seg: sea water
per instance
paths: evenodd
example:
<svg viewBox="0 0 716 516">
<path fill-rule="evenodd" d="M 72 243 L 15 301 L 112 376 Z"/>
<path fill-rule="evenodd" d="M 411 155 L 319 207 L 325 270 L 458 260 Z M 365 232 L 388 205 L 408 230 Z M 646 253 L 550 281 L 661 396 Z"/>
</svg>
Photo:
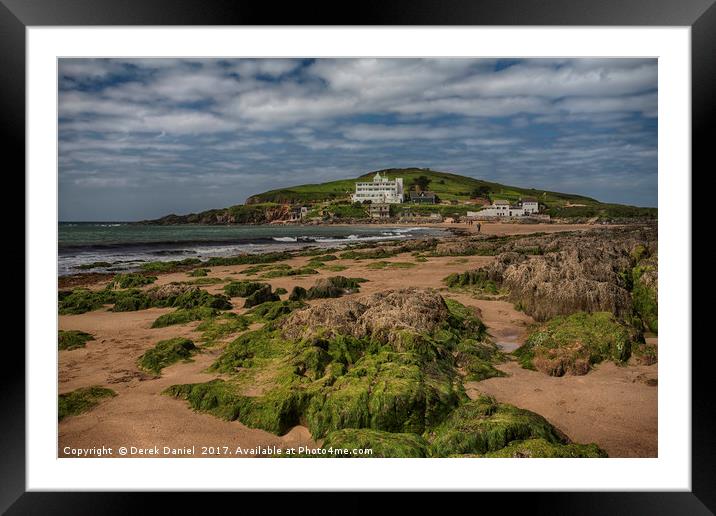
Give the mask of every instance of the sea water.
<svg viewBox="0 0 716 516">
<path fill-rule="evenodd" d="M 82 272 L 79 266 L 96 262 L 107 262 L 111 266 L 94 268 L 90 272 L 104 272 L 108 270 L 136 270 L 143 262 L 178 260 L 189 258 L 207 259 L 211 257 L 296 249 L 304 247 L 342 247 L 352 243 L 395 240 L 444 235 L 444 229 L 425 227 L 402 227 L 386 225 L 343 226 L 335 225 L 177 225 L 173 226 L 147 225 L 119 222 L 60 222 L 58 229 L 58 275 L 64 275 Z"/>
</svg>

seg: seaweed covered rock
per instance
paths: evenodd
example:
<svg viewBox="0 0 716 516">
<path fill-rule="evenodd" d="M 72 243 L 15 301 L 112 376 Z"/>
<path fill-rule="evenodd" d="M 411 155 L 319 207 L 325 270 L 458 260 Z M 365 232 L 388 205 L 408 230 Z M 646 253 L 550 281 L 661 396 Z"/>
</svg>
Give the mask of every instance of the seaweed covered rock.
<svg viewBox="0 0 716 516">
<path fill-rule="evenodd" d="M 157 277 L 138 273 L 127 273 L 123 274 L 117 274 L 107 286 L 108 289 L 112 289 L 119 288 L 123 289 L 140 287 L 154 283 L 157 279 Z"/>
<path fill-rule="evenodd" d="M 485 336 L 485 328 L 472 311 L 454 301 L 447 303 L 435 292 L 413 289 L 404 291 L 391 291 L 354 300 L 337 300 L 295 311 L 276 323 L 242 335 L 230 343 L 212 366 L 212 370 L 230 375 L 230 379 L 225 383 L 177 386 L 167 393 L 188 400 L 194 409 L 208 411 L 220 417 L 235 418 L 248 425 L 279 433 L 302 421 L 316 438 L 344 428 L 367 428 L 389 432 L 420 434 L 446 417 L 451 410 L 467 399 L 458 366 L 468 356 L 490 358 L 478 345 Z M 332 306 L 327 312 L 323 304 Z"/>
<path fill-rule="evenodd" d="M 427 457 L 428 444 L 420 435 L 409 433 L 394 433 L 368 429 L 358 429 L 348 428 L 329 433 L 325 438 L 322 445 L 322 449 L 331 451 L 328 457 L 339 458 L 363 458 L 367 457 L 376 458 L 420 458 Z M 370 450 L 370 453 L 360 453 L 352 454 L 353 450 Z"/>
<path fill-rule="evenodd" d="M 300 339 L 322 331 L 332 335 L 350 335 L 358 338 L 369 337 L 382 342 L 398 342 L 402 337 L 402 332 L 431 334 L 449 323 L 452 314 L 445 301 L 436 291 L 411 288 L 409 289 L 391 290 L 357 298 L 342 300 L 331 300 L 306 310 L 297 312 L 291 315 L 283 327 L 283 333 L 287 338 Z M 480 328 L 473 328 L 479 334 Z"/>
<path fill-rule="evenodd" d="M 151 307 L 153 304 L 151 300 L 143 291 L 136 289 L 128 289 L 130 290 L 118 291 L 114 297 L 114 305 L 111 310 L 115 312 L 125 312 L 143 310 Z"/>
<path fill-rule="evenodd" d="M 305 308 L 306 304 L 302 302 L 289 300 L 290 301 L 271 301 L 260 304 L 246 312 L 246 315 L 254 319 L 255 320 L 268 322 L 273 321 L 298 309 Z"/>
<path fill-rule="evenodd" d="M 441 423 L 427 432 L 425 436 L 430 445 L 430 455 L 440 457 L 458 455 L 475 454 L 482 455 L 502 449 L 514 441 L 532 439 L 541 439 L 552 444 L 568 444 L 568 439 L 545 419 L 533 412 L 506 404 L 496 402 L 494 398 L 485 395 L 459 406 Z"/>
<path fill-rule="evenodd" d="M 537 370 L 552 376 L 581 375 L 588 373 L 593 364 L 608 360 L 619 364 L 627 361 L 631 354 L 632 342 L 640 339 L 640 335 L 616 319 L 612 313 L 600 312 L 589 314 L 581 312 L 566 316 L 559 316 L 542 325 L 530 334 L 524 345 L 513 352 L 523 367 Z"/>
<path fill-rule="evenodd" d="M 595 444 L 578 444 L 574 443 L 564 444 L 550 442 L 542 438 L 519 441 L 514 441 L 501 449 L 485 454 L 484 457 L 493 458 L 607 458 L 607 453 Z"/>
<path fill-rule="evenodd" d="M 313 286 L 308 289 L 298 286 L 294 287 L 289 297 L 290 300 L 306 300 L 326 298 L 336 298 L 348 294 L 358 292 L 360 287 L 360 283 L 368 281 L 362 278 L 349 278 L 342 276 L 335 276 L 318 279 Z"/>
<path fill-rule="evenodd" d="M 249 281 L 233 281 L 223 287 L 225 294 L 230 297 L 248 297 L 258 290 L 264 288 L 269 284 Z"/>
<path fill-rule="evenodd" d="M 430 254 L 433 256 L 466 256 L 470 255 L 491 256 L 498 254 L 505 250 L 503 247 L 508 238 L 489 235 L 468 238 L 448 239 L 437 244 L 434 249 Z"/>
<path fill-rule="evenodd" d="M 472 287 L 487 294 L 497 294 L 499 289 L 496 282 L 489 278 L 487 271 L 483 269 L 465 271 L 464 273 L 453 273 L 449 275 L 443 280 L 448 287 L 456 289 L 460 289 L 464 287 Z"/>
<path fill-rule="evenodd" d="M 591 312 L 608 311 L 621 318 L 628 318 L 632 311 L 631 281 L 625 278 L 625 271 L 632 271 L 636 258 L 632 251 L 638 246 L 650 248 L 656 240 L 656 227 L 647 227 L 595 230 L 557 235 L 532 236 L 528 238 L 512 237 L 500 247 L 500 254 L 488 265 L 477 270 L 447 278 L 448 283 L 463 284 L 491 282 L 509 292 L 509 299 L 527 314 L 539 321 L 579 311 Z"/>
<path fill-rule="evenodd" d="M 198 290 L 198 287 L 183 283 L 171 283 L 152 288 L 147 291 L 146 294 L 152 302 L 163 302 L 177 297 L 189 291 Z"/>
<path fill-rule="evenodd" d="M 289 295 L 289 301 L 298 301 L 306 299 L 307 291 L 304 287 L 295 286 Z"/>
<path fill-rule="evenodd" d="M 197 352 L 197 348 L 191 340 L 181 337 L 169 339 L 158 342 L 154 347 L 146 351 L 138 360 L 139 367 L 145 370 L 156 374 L 160 374 L 163 368 L 181 360 L 188 360 L 191 356 Z"/>
<path fill-rule="evenodd" d="M 240 394 L 240 389 L 232 382 L 219 379 L 204 383 L 194 384 L 174 385 L 165 390 L 163 394 L 188 401 L 191 406 L 196 410 L 209 413 L 226 420 L 240 420 L 243 424 L 255 428 L 260 428 L 279 435 L 283 435 L 295 425 L 299 424 L 299 417 L 305 402 L 306 395 L 300 391 L 290 391 L 283 389 L 274 390 L 263 396 L 248 396 Z"/>
<path fill-rule="evenodd" d="M 93 335 L 82 331 L 74 330 L 59 330 L 58 335 L 58 350 L 71 350 L 85 347 L 87 342 L 90 341 L 95 340 Z"/>
<path fill-rule="evenodd" d="M 640 258 L 631 272 L 632 292 L 632 301 L 635 314 L 641 322 L 642 329 L 658 333 L 658 256 L 656 251 L 651 252 L 645 250 L 636 255 Z"/>
<path fill-rule="evenodd" d="M 149 300 L 151 306 L 158 307 L 171 307 L 189 309 L 200 307 L 207 307 L 222 310 L 227 310 L 233 307 L 226 296 L 212 294 L 205 290 L 201 289 L 197 286 L 184 283 L 172 283 L 149 289 L 144 293 Z"/>
<path fill-rule="evenodd" d="M 113 390 L 100 386 L 92 386 L 88 387 L 80 388 L 70 392 L 58 395 L 58 420 L 60 421 L 69 416 L 76 415 L 86 412 L 98 405 L 104 400 L 118 395 Z"/>
<path fill-rule="evenodd" d="M 245 299 L 244 308 L 249 308 L 268 302 L 280 301 L 280 297 L 276 293 L 272 292 L 272 288 L 270 284 L 265 284 L 254 291 Z"/>
<path fill-rule="evenodd" d="M 203 319 L 202 323 L 197 326 L 196 330 L 202 332 L 202 341 L 207 345 L 213 344 L 219 340 L 241 331 L 247 329 L 250 321 L 247 317 L 230 312 L 226 312 L 215 316 L 208 317 Z"/>
<path fill-rule="evenodd" d="M 154 328 L 161 328 L 178 324 L 185 324 L 189 322 L 208 319 L 218 314 L 218 310 L 208 307 L 196 307 L 188 309 L 180 308 L 172 312 L 159 316 L 153 323 L 151 327 Z"/>
<path fill-rule="evenodd" d="M 428 427 L 435 424 L 447 415 L 465 396 L 459 377 L 447 364 L 431 363 L 423 359 L 416 353 L 400 353 L 383 351 L 379 353 L 363 355 L 344 375 L 339 376 L 333 383 L 313 396 L 305 414 L 308 427 L 314 437 L 320 437 L 335 429 L 348 428 L 369 428 L 398 433 L 421 433 Z"/>
<path fill-rule="evenodd" d="M 341 259 L 352 259 L 356 260 L 373 259 L 377 259 L 393 257 L 401 252 L 401 250 L 397 248 L 388 246 L 382 246 L 380 247 L 368 248 L 364 250 L 350 250 L 343 252 L 340 256 Z"/>
<path fill-rule="evenodd" d="M 90 311 L 96 310 L 108 304 L 114 303 L 116 296 L 115 292 L 106 289 L 97 291 L 90 290 L 85 288 L 78 288 L 68 292 L 63 292 L 59 297 L 58 310 L 61 315 L 80 314 Z"/>
</svg>

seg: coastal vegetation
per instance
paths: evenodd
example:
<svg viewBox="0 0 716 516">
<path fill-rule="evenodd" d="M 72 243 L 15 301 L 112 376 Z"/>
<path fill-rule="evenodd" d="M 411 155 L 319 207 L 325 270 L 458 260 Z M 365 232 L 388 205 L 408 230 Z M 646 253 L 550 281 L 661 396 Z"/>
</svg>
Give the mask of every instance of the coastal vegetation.
<svg viewBox="0 0 716 516">
<path fill-rule="evenodd" d="M 633 330 L 617 320 L 612 313 L 605 312 L 587 313 L 579 312 L 566 316 L 558 316 L 545 323 L 530 334 L 525 343 L 513 353 L 523 367 L 540 371 L 552 376 L 575 375 L 585 375 L 594 364 L 609 360 L 617 364 L 624 364 L 630 358 L 632 342 L 640 338 Z"/>
<path fill-rule="evenodd" d="M 284 301 L 271 301 L 260 304 L 246 312 L 246 316 L 253 322 L 270 322 L 290 313 L 295 310 L 303 308 L 307 306 L 306 304 L 300 301 L 290 300 Z"/>
<path fill-rule="evenodd" d="M 231 335 L 247 329 L 249 325 L 249 320 L 247 317 L 230 312 L 226 312 L 217 315 L 213 315 L 203 319 L 201 323 L 197 326 L 196 330 L 202 332 L 201 340 L 205 345 L 210 346 Z"/>
<path fill-rule="evenodd" d="M 112 280 L 107 286 L 108 289 L 113 289 L 118 288 L 122 289 L 133 288 L 137 288 L 154 283 L 157 279 L 157 277 L 153 276 L 135 273 L 126 273 L 124 274 L 116 274 Z"/>
<path fill-rule="evenodd" d="M 250 281 L 233 281 L 223 287 L 223 289 L 227 296 L 232 297 L 247 297 L 249 296 L 258 290 L 267 286 L 269 284 Z"/>
<path fill-rule="evenodd" d="M 58 395 L 58 420 L 62 420 L 67 417 L 77 415 L 89 411 L 105 399 L 117 396 L 113 390 L 99 386 L 92 386 L 90 387 L 80 388 L 70 392 Z"/>
<path fill-rule="evenodd" d="M 192 268 L 201 263 L 201 260 L 197 258 L 187 258 L 182 260 L 162 261 L 156 261 L 143 263 L 139 266 L 141 270 L 146 272 L 163 273 L 185 270 Z"/>
<path fill-rule="evenodd" d="M 146 351 L 138 360 L 138 364 L 141 369 L 156 374 L 160 374 L 163 368 L 179 361 L 187 361 L 198 351 L 193 341 L 182 337 L 169 339 L 160 341 L 152 348 Z"/>
<path fill-rule="evenodd" d="M 330 432 L 325 438 L 322 447 L 323 449 L 350 450 L 348 455 L 341 454 L 329 455 L 331 457 L 344 458 L 348 457 L 361 458 L 367 457 L 376 458 L 422 458 L 428 456 L 428 444 L 420 435 L 412 433 L 396 433 L 364 428 L 358 429 L 350 428 Z M 370 455 L 350 455 L 351 450 L 370 450 Z"/>
<path fill-rule="evenodd" d="M 257 306 L 267 302 L 271 302 L 280 301 L 280 297 L 274 292 L 272 292 L 272 286 L 269 284 L 264 284 L 262 287 L 256 290 L 248 296 L 246 298 L 244 304 L 244 308 L 249 308 Z"/>
<path fill-rule="evenodd" d="M 189 309 L 199 307 L 207 307 L 222 310 L 232 309 L 232 305 L 225 296 L 212 294 L 195 286 L 182 284 L 169 284 L 147 290 L 132 289 L 122 290 L 105 289 L 101 290 L 77 289 L 60 295 L 59 302 L 59 314 L 79 314 L 98 309 L 106 305 L 113 304 L 112 311 L 119 312 L 143 310 L 152 307 L 169 307 Z"/>
<path fill-rule="evenodd" d="M 189 309 L 181 308 L 174 311 L 160 316 L 152 323 L 151 328 L 161 328 L 173 325 L 181 324 L 185 324 L 190 322 L 208 319 L 220 313 L 216 309 L 208 307 L 198 307 Z"/>
<path fill-rule="evenodd" d="M 58 350 L 71 350 L 85 347 L 87 342 L 95 340 L 94 336 L 92 334 L 76 330 L 59 330 L 58 335 Z"/>
<path fill-rule="evenodd" d="M 595 444 L 579 444 L 573 443 L 565 444 L 553 443 L 541 438 L 518 441 L 514 441 L 502 448 L 484 455 L 489 458 L 607 458 L 607 453 Z"/>
<path fill-rule="evenodd" d="M 366 268 L 374 270 L 387 268 L 392 269 L 408 269 L 412 268 L 416 266 L 416 264 L 411 262 L 396 262 L 380 261 L 376 261 L 378 262 L 373 262 L 366 265 Z"/>
<path fill-rule="evenodd" d="M 368 280 L 361 278 L 349 278 L 342 276 L 333 276 L 319 279 L 313 286 L 308 289 L 298 286 L 294 287 L 288 299 L 294 301 L 327 298 L 336 298 L 344 295 L 358 292 L 360 288 L 360 284 Z"/>
<path fill-rule="evenodd" d="M 453 289 L 457 289 L 465 287 L 473 287 L 483 292 L 490 294 L 497 294 L 499 289 L 495 281 L 489 279 L 487 272 L 484 270 L 477 270 L 465 271 L 464 273 L 452 273 L 443 280 L 448 287 Z"/>
</svg>

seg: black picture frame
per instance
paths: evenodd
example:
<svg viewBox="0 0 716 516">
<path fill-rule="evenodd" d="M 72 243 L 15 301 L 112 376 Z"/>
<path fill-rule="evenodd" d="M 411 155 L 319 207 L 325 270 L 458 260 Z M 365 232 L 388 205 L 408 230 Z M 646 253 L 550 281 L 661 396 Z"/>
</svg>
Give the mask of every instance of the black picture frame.
<svg viewBox="0 0 716 516">
<path fill-rule="evenodd" d="M 6 163 L 15 163 L 15 170 L 25 170 L 25 29 L 32 26 L 155 25 L 424 25 L 683 26 L 692 27 L 692 170 L 700 169 L 702 177 L 714 169 L 712 156 L 716 85 L 716 0 L 457 0 L 438 2 L 433 0 L 365 1 L 350 9 L 339 1 L 326 5 L 295 3 L 276 4 L 231 0 L 0 0 L 0 110 Z M 710 345 L 692 347 L 692 492 L 552 493 L 479 493 L 481 507 L 486 508 L 496 503 L 514 510 L 529 510 L 531 514 L 712 514 L 716 509 L 716 452 L 713 414 L 716 404 L 712 394 Z M 0 425 L 0 509 L 8 514 L 106 514 L 148 511 L 146 496 L 156 497 L 167 511 L 173 505 L 191 511 L 193 504 L 207 511 L 206 502 L 190 499 L 186 494 L 86 493 L 25 492 L 25 352 L 20 346 L 6 346 L 3 372 L 0 402 L 4 416 Z M 360 494 L 348 493 L 337 503 L 321 497 L 320 501 L 290 501 L 296 507 L 311 507 L 332 513 L 372 510 Z M 272 509 L 288 502 L 282 495 L 271 495 Z M 237 495 L 212 493 L 212 505 Z M 412 503 L 424 504 L 422 495 L 412 496 Z M 24 182 L 19 182 L 18 189 L 24 192 Z M 474 502 L 453 500 L 451 504 Z"/>
</svg>

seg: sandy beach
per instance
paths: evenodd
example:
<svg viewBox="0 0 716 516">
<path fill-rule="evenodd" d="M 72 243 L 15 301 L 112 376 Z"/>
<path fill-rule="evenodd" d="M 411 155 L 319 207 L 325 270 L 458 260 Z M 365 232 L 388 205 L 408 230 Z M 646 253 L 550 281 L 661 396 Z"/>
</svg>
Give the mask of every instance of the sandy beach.
<svg viewBox="0 0 716 516">
<path fill-rule="evenodd" d="M 140 370 L 137 365 L 138 358 L 160 340 L 177 337 L 198 338 L 197 322 L 151 329 L 152 322 L 171 308 L 154 308 L 125 312 L 110 312 L 106 308 L 80 314 L 59 316 L 59 330 L 81 330 L 95 336 L 84 348 L 60 351 L 58 369 L 59 394 L 94 385 L 111 388 L 118 394 L 87 412 L 66 418 L 59 423 L 59 457 L 72 455 L 71 449 L 105 446 L 162 447 L 159 455 L 172 456 L 162 448 L 183 449 L 194 446 L 194 451 L 182 456 L 204 456 L 202 447 L 226 446 L 250 450 L 256 447 L 317 446 L 307 428 L 299 424 L 282 436 L 194 411 L 184 401 L 160 394 L 173 384 L 206 382 L 222 375 L 205 371 L 237 333 L 194 356 L 193 361 L 174 363 L 157 375 Z M 522 368 L 512 357 L 497 367 L 507 375 L 465 384 L 469 397 L 488 394 L 503 402 L 538 413 L 576 442 L 597 444 L 612 457 L 655 457 L 657 453 L 657 365 L 630 364 L 620 367 L 608 361 L 598 365 L 587 375 L 555 377 Z M 345 266 L 339 275 L 368 279 L 361 286 L 361 295 L 409 286 L 438 290 L 447 299 L 451 298 L 477 310 L 491 337 L 508 354 L 523 343 L 534 320 L 503 299 L 478 299 L 466 293 L 448 291 L 443 280 L 447 275 L 485 266 L 495 260 L 494 256 L 435 256 L 419 262 L 409 252 L 381 259 L 385 262 L 411 263 L 410 268 L 370 268 L 371 260 L 340 259 L 330 264 Z M 596 226 L 557 224 L 514 224 L 482 223 L 481 234 L 506 235 L 589 230 Z M 308 288 L 320 278 L 337 275 L 329 270 L 319 269 L 319 274 L 258 279 L 289 292 L 296 286 Z M 212 266 L 206 278 L 257 279 L 242 273 L 248 265 Z M 186 272 L 160 274 L 152 287 L 188 280 Z M 438 224 L 434 227 L 477 232 L 477 227 L 463 224 Z M 306 266 L 311 257 L 295 257 L 282 262 L 294 267 Z M 222 293 L 222 283 L 200 287 L 211 293 Z M 241 314 L 247 311 L 236 302 L 231 312 Z M 105 280 L 87 286 L 104 289 Z M 219 448 L 207 456 L 224 456 Z M 322 299 L 308 301 L 311 305 L 326 303 Z"/>
</svg>

